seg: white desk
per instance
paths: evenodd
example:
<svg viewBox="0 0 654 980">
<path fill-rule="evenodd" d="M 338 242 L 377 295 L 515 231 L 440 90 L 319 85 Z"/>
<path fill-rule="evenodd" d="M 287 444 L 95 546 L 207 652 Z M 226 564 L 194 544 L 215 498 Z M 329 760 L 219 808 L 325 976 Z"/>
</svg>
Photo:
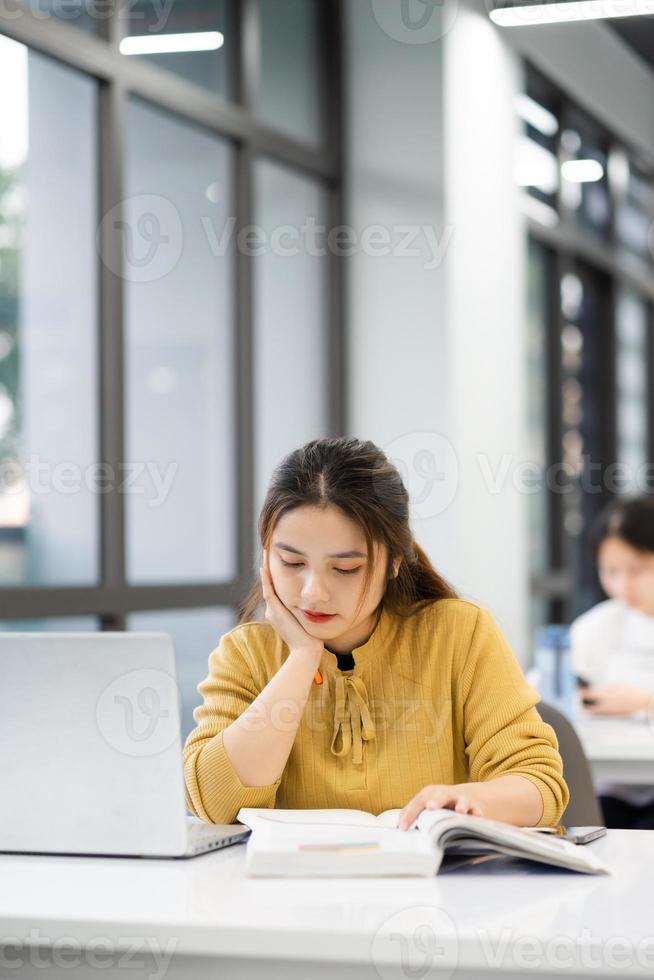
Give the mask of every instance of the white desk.
<svg viewBox="0 0 654 980">
<path fill-rule="evenodd" d="M 574 723 L 591 766 L 595 783 L 654 784 L 654 721 L 613 718 L 588 717 L 579 715 Z"/>
<path fill-rule="evenodd" d="M 332 980 L 454 978 L 461 980 L 492 976 L 504 979 L 536 975 L 541 980 L 557 977 L 651 977 L 654 972 L 654 920 L 650 879 L 654 865 L 654 832 L 615 831 L 590 846 L 613 866 L 613 877 L 593 877 L 523 865 L 493 863 L 457 870 L 428 879 L 265 880 L 244 878 L 244 844 L 187 861 L 169 861 L 0 855 L 0 977 L 44 978 L 43 963 L 50 957 L 58 979 L 147 977 L 158 980 L 194 980 L 203 976 L 232 980 Z M 11 945 L 18 940 L 28 944 L 20 950 Z"/>
</svg>

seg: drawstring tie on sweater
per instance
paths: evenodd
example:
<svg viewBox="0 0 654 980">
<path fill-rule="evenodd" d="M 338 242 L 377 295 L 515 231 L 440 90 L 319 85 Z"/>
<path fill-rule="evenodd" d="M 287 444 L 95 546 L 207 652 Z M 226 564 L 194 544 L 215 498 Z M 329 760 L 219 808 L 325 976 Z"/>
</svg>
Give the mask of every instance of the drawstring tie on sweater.
<svg viewBox="0 0 654 980">
<path fill-rule="evenodd" d="M 358 677 L 338 675 L 335 680 L 335 706 L 333 735 L 331 745 L 331 752 L 338 757 L 346 755 L 352 750 L 352 763 L 357 764 L 363 763 L 363 742 L 374 739 L 376 733 L 374 723 L 367 702 L 367 693 L 364 685 Z M 336 747 L 340 737 L 340 748 Z"/>
</svg>

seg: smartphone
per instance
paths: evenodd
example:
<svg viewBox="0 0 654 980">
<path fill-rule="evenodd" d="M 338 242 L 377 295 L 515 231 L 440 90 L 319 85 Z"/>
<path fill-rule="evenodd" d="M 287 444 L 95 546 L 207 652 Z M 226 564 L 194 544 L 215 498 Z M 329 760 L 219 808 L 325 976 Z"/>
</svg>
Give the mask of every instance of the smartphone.
<svg viewBox="0 0 654 980">
<path fill-rule="evenodd" d="M 577 687 L 582 691 L 592 686 L 590 683 L 585 677 L 579 675 L 575 675 Z M 583 706 L 589 707 L 597 704 L 597 700 L 593 698 L 584 697 L 582 693 L 581 699 Z"/>
<path fill-rule="evenodd" d="M 600 826 L 572 826 L 566 828 L 565 839 L 570 840 L 576 844 L 583 845 L 606 835 L 606 827 Z"/>
</svg>

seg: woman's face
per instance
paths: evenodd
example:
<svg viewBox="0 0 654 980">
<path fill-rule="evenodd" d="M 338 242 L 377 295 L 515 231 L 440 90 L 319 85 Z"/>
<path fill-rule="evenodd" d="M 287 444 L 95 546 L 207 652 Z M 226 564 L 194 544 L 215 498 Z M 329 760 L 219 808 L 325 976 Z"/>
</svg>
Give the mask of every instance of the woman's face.
<svg viewBox="0 0 654 980">
<path fill-rule="evenodd" d="M 269 567 L 277 595 L 310 635 L 319 638 L 336 652 L 346 651 L 364 643 L 376 625 L 378 607 L 385 591 L 387 555 L 387 546 L 375 543 L 372 577 L 365 600 L 357 613 L 367 566 L 366 541 L 360 527 L 335 506 L 321 507 L 302 505 L 285 513 L 278 522 L 271 537 L 269 552 Z M 322 622 L 312 621 L 306 616 L 306 612 L 331 614 L 331 618 Z"/>
<path fill-rule="evenodd" d="M 612 598 L 619 599 L 627 605 L 646 614 L 654 616 L 654 553 L 638 551 L 615 535 L 605 539 L 601 544 L 598 551 L 598 571 L 601 584 L 605 592 Z"/>
</svg>

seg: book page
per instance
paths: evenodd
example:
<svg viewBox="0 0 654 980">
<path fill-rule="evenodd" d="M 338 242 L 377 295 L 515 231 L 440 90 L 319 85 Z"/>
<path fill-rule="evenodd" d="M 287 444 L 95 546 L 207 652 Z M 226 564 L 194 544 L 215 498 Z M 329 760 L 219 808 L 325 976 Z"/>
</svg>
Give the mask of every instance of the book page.
<svg viewBox="0 0 654 980">
<path fill-rule="evenodd" d="M 375 818 L 377 823 L 382 826 L 396 828 L 401 810 L 399 807 L 394 809 L 390 809 L 382 812 Z"/>
<path fill-rule="evenodd" d="M 239 810 L 237 818 L 241 823 L 251 826 L 250 820 L 265 820 L 271 822 L 289 824 L 318 824 L 340 826 L 378 826 L 378 818 L 372 814 L 362 810 L 342 808 L 306 809 L 264 808 L 246 808 Z"/>
<path fill-rule="evenodd" d="M 589 873 L 608 873 L 608 868 L 590 852 L 581 850 L 574 844 L 558 836 L 541 834 L 529 829 L 518 827 L 499 821 L 468 814 L 459 814 L 445 808 L 433 811 L 423 810 L 417 821 L 418 828 L 446 850 L 450 847 L 478 848 L 481 844 L 486 845 L 483 849 L 521 857 L 525 857 Z"/>
</svg>

